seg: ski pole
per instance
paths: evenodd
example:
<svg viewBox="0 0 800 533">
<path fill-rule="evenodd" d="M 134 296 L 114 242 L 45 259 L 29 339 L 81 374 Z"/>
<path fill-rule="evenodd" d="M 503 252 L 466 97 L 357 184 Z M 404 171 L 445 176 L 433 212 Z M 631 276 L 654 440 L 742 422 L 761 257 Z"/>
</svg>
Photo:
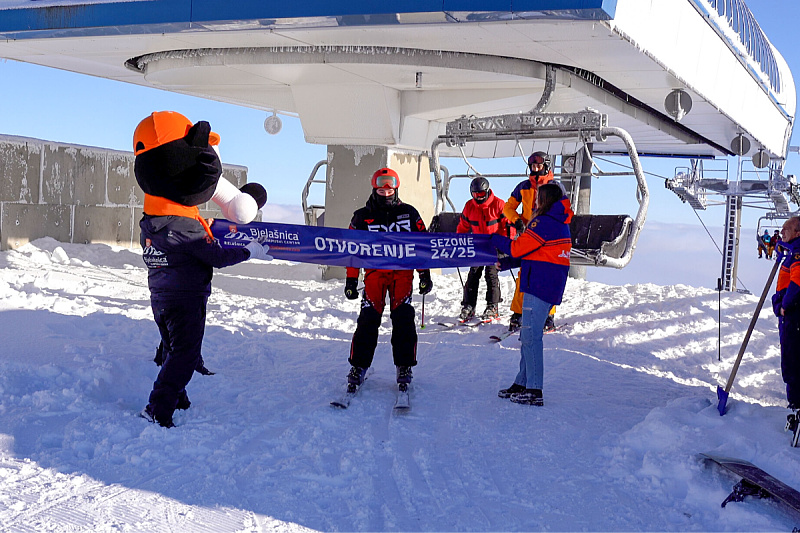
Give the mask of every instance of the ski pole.
<svg viewBox="0 0 800 533">
<path fill-rule="evenodd" d="M 718 294 L 718 361 L 721 361 L 721 300 L 722 282 L 722 278 L 718 278 L 717 288 Z"/>
<path fill-rule="evenodd" d="M 776 260 L 756 308 L 741 346 L 725 388 L 717 387 L 717 393 L 719 401 L 718 408 L 720 416 L 724 415 L 729 394 L 751 335 L 756 323 L 764 302 L 771 286 L 776 273 L 780 266 L 781 261 Z"/>
<path fill-rule="evenodd" d="M 423 294 L 422 297 L 422 302 L 421 321 L 421 329 L 425 328 L 424 316 L 425 310 L 425 294 Z"/>
<path fill-rule="evenodd" d="M 464 283 L 459 267 L 456 267 L 460 280 L 462 287 L 463 290 L 465 284 Z"/>
</svg>

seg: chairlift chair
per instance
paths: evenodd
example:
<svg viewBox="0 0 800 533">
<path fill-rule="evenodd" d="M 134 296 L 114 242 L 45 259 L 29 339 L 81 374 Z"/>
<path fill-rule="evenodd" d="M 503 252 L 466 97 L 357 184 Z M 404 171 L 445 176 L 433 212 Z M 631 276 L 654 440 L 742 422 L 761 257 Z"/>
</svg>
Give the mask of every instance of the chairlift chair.
<svg viewBox="0 0 800 533">
<path fill-rule="evenodd" d="M 582 143 L 605 142 L 609 136 L 618 137 L 625 145 L 637 183 L 637 200 L 640 208 L 634 217 L 627 215 L 575 215 L 570 225 L 572 240 L 571 264 L 580 265 L 622 268 L 629 263 L 645 221 L 649 202 L 649 191 L 634 143 L 630 135 L 624 129 L 607 126 L 607 115 L 589 109 L 576 113 L 549 113 L 535 112 L 479 118 L 465 116 L 447 124 L 446 134 L 438 137 L 431 146 L 430 167 L 434 177 L 436 193 L 435 216 L 431 226 L 439 231 L 455 230 L 460 213 L 443 213 L 446 201 L 455 211 L 449 198 L 449 174 L 440 164 L 439 150 L 442 145 L 449 147 L 462 147 L 468 143 L 509 140 L 539 140 L 543 139 L 576 140 Z"/>
</svg>

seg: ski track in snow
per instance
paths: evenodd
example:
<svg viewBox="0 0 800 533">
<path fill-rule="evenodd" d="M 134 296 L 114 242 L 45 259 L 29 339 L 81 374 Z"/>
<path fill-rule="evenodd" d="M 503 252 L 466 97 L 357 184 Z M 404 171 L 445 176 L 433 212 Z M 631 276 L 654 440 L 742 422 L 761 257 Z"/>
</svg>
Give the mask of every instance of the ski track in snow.
<svg viewBox="0 0 800 533">
<path fill-rule="evenodd" d="M 754 295 L 722 294 L 721 361 L 717 361 L 717 292 L 683 285 L 607 285 L 571 279 L 555 320 L 571 327 L 545 337 L 545 407 L 533 408 L 498 399 L 497 390 L 511 384 L 519 364 L 519 341 L 513 336 L 496 345 L 488 337 L 503 330 L 508 322 L 442 331 L 432 324 L 458 314 L 461 291 L 458 275 L 434 275 L 434 292 L 426 298 L 426 329 L 421 330 L 409 413 L 392 412 L 396 391 L 389 339 L 390 323 L 385 315 L 372 373 L 348 410 L 332 409 L 328 403 L 344 391 L 348 351 L 360 302 L 344 300 L 341 281 L 322 282 L 316 265 L 256 261 L 216 271 L 203 350 L 206 363 L 216 376 L 195 375 L 188 388 L 192 409 L 176 413 L 177 428 L 166 430 L 138 418 L 158 370 L 151 360 L 159 338 L 149 307 L 145 268 L 136 252 L 100 245 L 68 245 L 46 238 L 0 255 L 0 519 L 3 531 L 513 531 L 524 530 L 651 531 L 718 531 L 791 530 L 800 520 L 775 502 L 760 499 L 719 507 L 737 479 L 698 459 L 698 451 L 748 459 L 793 487 L 800 487 L 800 450 L 789 448 L 775 319 L 767 306 L 758 321 L 723 418 L 718 415 L 715 388 L 726 381 L 758 298 Z M 512 277 L 504 275 L 500 280 L 506 305 L 512 293 Z M 419 319 L 421 297 L 414 295 Z"/>
</svg>

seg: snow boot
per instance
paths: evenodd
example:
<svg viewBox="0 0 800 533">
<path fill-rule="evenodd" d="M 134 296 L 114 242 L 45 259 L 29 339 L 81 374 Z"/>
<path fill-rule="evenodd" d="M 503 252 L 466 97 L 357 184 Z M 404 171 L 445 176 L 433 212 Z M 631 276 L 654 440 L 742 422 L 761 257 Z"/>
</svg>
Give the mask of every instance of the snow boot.
<svg viewBox="0 0 800 533">
<path fill-rule="evenodd" d="M 509 326 L 508 330 L 513 332 L 519 330 L 521 326 L 521 321 L 522 315 L 519 313 L 512 313 L 512 315 L 509 322 Z"/>
<path fill-rule="evenodd" d="M 397 366 L 397 384 L 410 384 L 413 378 L 412 369 L 410 366 Z"/>
<path fill-rule="evenodd" d="M 471 319 L 475 316 L 475 310 L 473 306 L 469 305 L 464 305 L 461 310 L 459 317 L 460 322 L 465 322 Z"/>
<path fill-rule="evenodd" d="M 498 312 L 498 308 L 497 304 L 493 303 L 489 303 L 486 307 L 481 316 L 482 320 L 486 321 L 491 320 L 497 319 L 499 315 Z"/>
<path fill-rule="evenodd" d="M 523 392 L 512 394 L 510 400 L 515 403 L 526 405 L 539 406 L 543 406 L 542 390 L 538 389 L 526 389 Z"/>
<path fill-rule="evenodd" d="M 161 426 L 166 428 L 170 428 L 175 427 L 171 416 L 167 417 L 157 417 L 154 413 L 153 407 L 149 404 L 140 412 L 139 416 L 152 423 L 157 423 Z"/>
<path fill-rule="evenodd" d="M 545 332 L 547 332 L 555 330 L 556 328 L 553 317 L 552 315 L 548 315 L 545 322 L 543 330 Z"/>
<path fill-rule="evenodd" d="M 189 401 L 188 396 L 185 390 L 179 393 L 178 400 L 176 406 L 176 410 L 187 410 L 191 406 L 191 402 Z"/>
<path fill-rule="evenodd" d="M 520 393 L 525 391 L 525 387 L 519 384 L 513 383 L 509 388 L 500 390 L 498 393 L 498 397 L 506 399 L 510 398 L 513 394 Z"/>
</svg>

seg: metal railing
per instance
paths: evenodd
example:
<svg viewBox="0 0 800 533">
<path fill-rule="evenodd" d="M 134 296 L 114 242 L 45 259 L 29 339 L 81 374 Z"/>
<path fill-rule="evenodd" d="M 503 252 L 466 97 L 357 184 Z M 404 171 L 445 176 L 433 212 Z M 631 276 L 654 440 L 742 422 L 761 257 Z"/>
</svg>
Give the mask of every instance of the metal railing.
<svg viewBox="0 0 800 533">
<path fill-rule="evenodd" d="M 766 37 L 752 13 L 746 5 L 744 0 L 705 0 L 719 15 L 727 20 L 730 26 L 738 35 L 742 44 L 750 57 L 759 64 L 762 71 L 768 78 L 771 88 L 777 92 L 781 92 L 781 77 L 779 68 L 772 49 Z"/>
</svg>

